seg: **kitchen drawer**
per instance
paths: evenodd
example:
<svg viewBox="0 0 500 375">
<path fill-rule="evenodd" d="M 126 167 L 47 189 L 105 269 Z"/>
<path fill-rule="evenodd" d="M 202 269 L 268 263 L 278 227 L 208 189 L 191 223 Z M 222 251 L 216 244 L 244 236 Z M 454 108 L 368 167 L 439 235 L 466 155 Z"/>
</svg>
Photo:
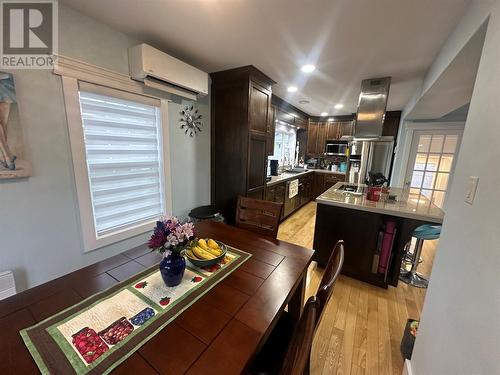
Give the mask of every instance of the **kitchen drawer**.
<svg viewBox="0 0 500 375">
<path fill-rule="evenodd" d="M 275 202 L 282 203 L 286 202 L 285 201 L 285 198 L 286 184 L 282 183 L 284 184 L 277 185 L 276 188 L 275 198 Z"/>
<path fill-rule="evenodd" d="M 276 186 L 271 186 L 273 187 L 266 187 L 266 189 L 265 200 L 273 202 L 275 201 L 276 191 Z"/>
<path fill-rule="evenodd" d="M 332 174 L 325 174 L 324 179 L 324 183 L 332 183 L 334 184 L 341 181 L 345 181 L 345 177 L 344 175 Z"/>
</svg>

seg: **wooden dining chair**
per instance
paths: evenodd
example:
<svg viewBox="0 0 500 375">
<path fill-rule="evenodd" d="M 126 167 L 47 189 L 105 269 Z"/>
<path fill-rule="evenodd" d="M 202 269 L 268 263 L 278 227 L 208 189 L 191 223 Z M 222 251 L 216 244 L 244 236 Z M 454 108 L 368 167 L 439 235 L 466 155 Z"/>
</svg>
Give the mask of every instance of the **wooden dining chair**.
<svg viewBox="0 0 500 375">
<path fill-rule="evenodd" d="M 319 286 L 315 296 L 310 297 L 306 303 L 298 323 L 295 323 L 291 317 L 285 312 L 281 316 L 272 332 L 255 360 L 250 373 L 257 375 L 263 375 L 276 374 L 280 373 L 280 363 L 282 363 L 282 369 L 281 374 L 307 374 L 309 369 L 309 364 L 311 351 L 311 347 L 306 345 L 310 329 L 309 325 L 312 318 L 307 316 L 313 312 L 305 312 L 309 309 L 315 310 L 315 317 L 312 329 L 312 337 L 319 323 L 325 308 L 329 301 L 333 293 L 335 283 L 340 273 L 344 260 L 344 243 L 341 239 L 335 245 L 329 259 Z M 306 368 L 302 369 L 303 361 L 307 360 Z M 282 348 L 288 347 L 286 354 Z M 294 367 L 296 367 L 299 372 L 295 372 Z M 300 337 L 302 334 L 307 338 Z M 297 346 L 297 342 L 302 343 Z M 307 331 L 306 335 L 303 331 Z"/>
<path fill-rule="evenodd" d="M 245 229 L 261 234 L 275 238 L 277 237 L 277 235 L 283 204 L 279 203 L 238 196 L 238 200 L 236 216 L 236 226 Z"/>
<path fill-rule="evenodd" d="M 312 345 L 317 321 L 319 317 L 320 306 L 320 302 L 315 296 L 311 296 L 306 302 L 303 310 L 288 347 L 280 373 L 282 375 L 300 375 L 309 374 L 310 360 Z"/>
<path fill-rule="evenodd" d="M 344 260 L 344 240 L 339 240 L 334 247 L 324 271 L 320 284 L 317 291 L 316 296 L 320 304 L 318 322 L 319 322 L 325 308 L 333 293 L 335 283 L 341 271 Z"/>
<path fill-rule="evenodd" d="M 253 362 L 247 374 L 254 375 L 301 375 L 309 373 L 310 356 L 314 334 L 320 307 L 320 303 L 316 296 L 311 296 L 306 302 L 299 320 L 294 326 L 279 332 L 273 331 L 273 332 L 262 349 Z"/>
</svg>

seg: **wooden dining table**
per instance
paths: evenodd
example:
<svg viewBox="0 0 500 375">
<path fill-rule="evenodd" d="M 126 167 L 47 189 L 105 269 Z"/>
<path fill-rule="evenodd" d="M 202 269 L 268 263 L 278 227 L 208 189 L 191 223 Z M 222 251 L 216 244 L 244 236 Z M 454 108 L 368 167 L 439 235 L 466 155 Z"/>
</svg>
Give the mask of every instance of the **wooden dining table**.
<svg viewBox="0 0 500 375">
<path fill-rule="evenodd" d="M 252 254 L 252 257 L 192 305 L 114 370 L 112 374 L 238 374 L 245 371 L 254 356 L 265 342 L 287 305 L 289 314 L 298 320 L 303 303 L 307 272 L 313 254 L 312 250 L 282 241 L 269 238 L 225 224 L 209 221 L 196 223 L 196 236 L 213 238 Z M 38 369 L 18 331 L 33 325 L 88 297 L 132 276 L 145 269 L 159 263 L 160 255 L 153 253 L 145 245 L 130 250 L 0 301 L 0 374 L 38 374 Z"/>
</svg>

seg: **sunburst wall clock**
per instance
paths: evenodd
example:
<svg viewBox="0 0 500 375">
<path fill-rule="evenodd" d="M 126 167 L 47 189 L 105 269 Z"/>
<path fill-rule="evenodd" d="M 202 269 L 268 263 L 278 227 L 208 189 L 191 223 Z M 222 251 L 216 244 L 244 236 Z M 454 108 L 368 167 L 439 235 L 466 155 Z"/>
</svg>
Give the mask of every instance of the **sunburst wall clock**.
<svg viewBox="0 0 500 375">
<path fill-rule="evenodd" d="M 198 109 L 192 105 L 190 106 L 185 106 L 184 109 L 180 113 L 181 117 L 179 120 L 181 125 L 180 128 L 184 130 L 186 135 L 192 137 L 203 130 L 201 128 L 203 125 L 202 120 L 202 115 L 200 114 Z"/>
</svg>

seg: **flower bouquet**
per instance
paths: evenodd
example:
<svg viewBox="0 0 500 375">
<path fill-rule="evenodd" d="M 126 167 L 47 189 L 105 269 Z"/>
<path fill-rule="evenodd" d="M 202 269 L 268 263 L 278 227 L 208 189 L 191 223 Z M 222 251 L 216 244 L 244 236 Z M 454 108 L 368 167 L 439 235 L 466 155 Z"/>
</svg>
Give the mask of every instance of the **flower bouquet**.
<svg viewBox="0 0 500 375">
<path fill-rule="evenodd" d="M 148 243 L 148 247 L 153 250 L 163 254 L 167 251 L 174 253 L 180 253 L 186 247 L 190 240 L 194 239 L 194 224 L 190 222 L 182 223 L 176 216 L 167 216 L 156 222 L 156 226 L 152 235 Z"/>
<path fill-rule="evenodd" d="M 186 263 L 182 252 L 194 237 L 194 224 L 190 222 L 182 223 L 176 216 L 166 216 L 157 222 L 152 235 L 148 243 L 148 247 L 155 251 L 157 251 L 164 256 L 159 266 L 162 277 L 165 283 L 169 287 L 173 287 L 179 284 L 182 280 L 185 271 Z"/>
</svg>

